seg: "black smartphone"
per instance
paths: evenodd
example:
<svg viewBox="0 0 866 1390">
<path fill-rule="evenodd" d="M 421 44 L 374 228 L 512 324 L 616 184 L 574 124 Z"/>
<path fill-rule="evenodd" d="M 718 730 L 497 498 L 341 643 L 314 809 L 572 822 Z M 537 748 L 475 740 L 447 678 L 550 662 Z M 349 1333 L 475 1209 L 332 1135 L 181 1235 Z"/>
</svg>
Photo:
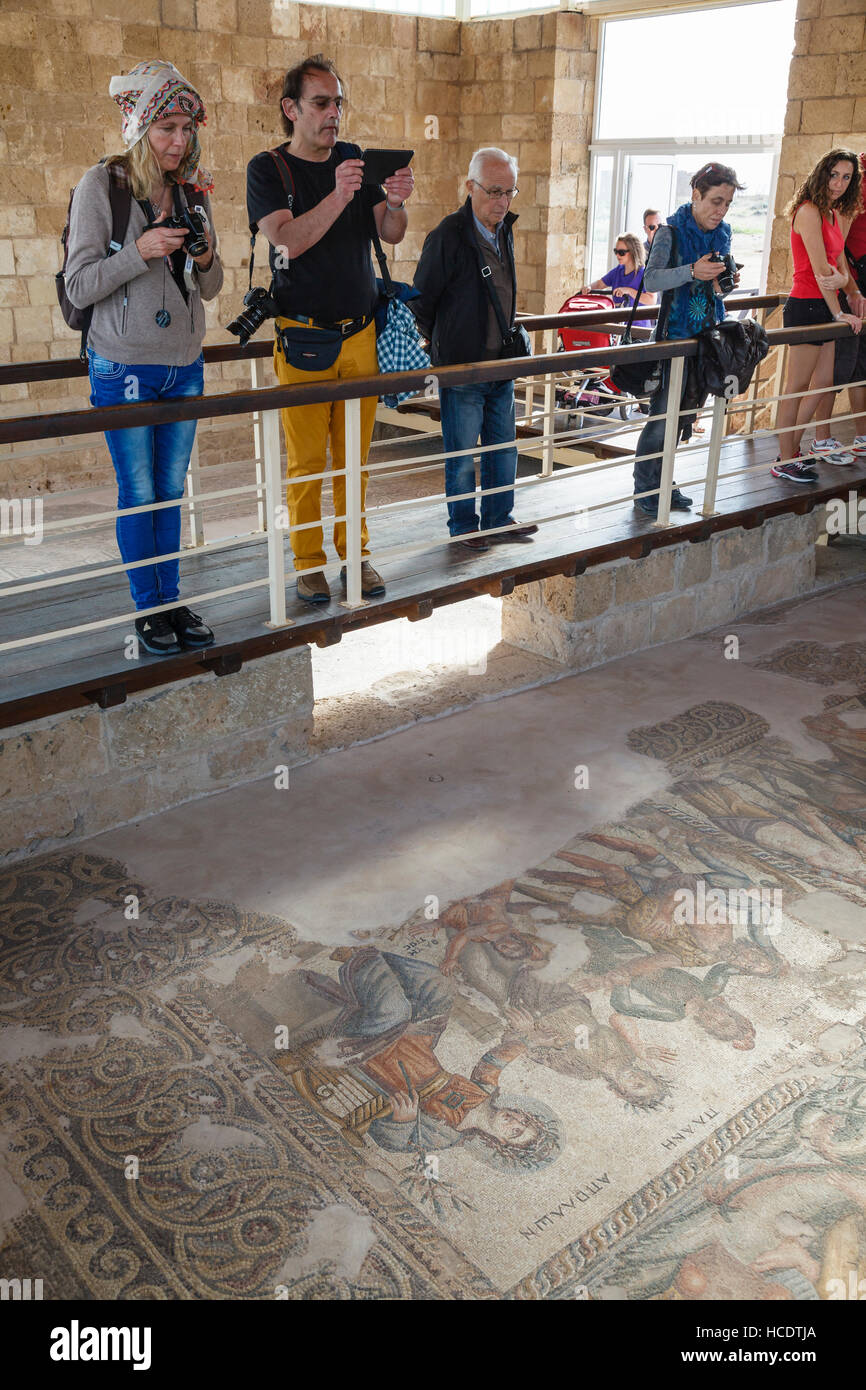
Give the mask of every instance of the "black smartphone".
<svg viewBox="0 0 866 1390">
<path fill-rule="evenodd" d="M 414 155 L 414 150 L 384 149 L 368 149 L 361 152 L 361 157 L 364 162 L 363 183 L 368 184 L 380 185 L 399 169 L 407 167 Z"/>
</svg>

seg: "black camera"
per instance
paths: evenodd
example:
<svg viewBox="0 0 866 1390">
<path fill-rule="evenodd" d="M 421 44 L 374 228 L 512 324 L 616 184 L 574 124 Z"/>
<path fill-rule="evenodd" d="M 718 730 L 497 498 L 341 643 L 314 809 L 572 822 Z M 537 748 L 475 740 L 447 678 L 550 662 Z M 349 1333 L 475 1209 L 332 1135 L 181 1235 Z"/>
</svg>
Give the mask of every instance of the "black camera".
<svg viewBox="0 0 866 1390">
<path fill-rule="evenodd" d="M 710 261 L 714 263 L 724 263 L 725 271 L 717 278 L 716 283 L 722 295 L 729 295 L 734 289 L 736 273 L 741 267 L 729 253 L 723 257 L 714 251 L 710 256 Z"/>
<path fill-rule="evenodd" d="M 244 297 L 243 302 L 246 307 L 227 327 L 227 331 L 237 336 L 241 347 L 245 347 L 251 337 L 267 319 L 276 317 L 280 311 L 275 299 L 263 287 L 252 287 Z"/>
<path fill-rule="evenodd" d="M 184 243 L 183 250 L 193 257 L 204 255 L 208 252 L 209 243 L 207 238 L 205 221 L 201 214 L 190 209 L 181 207 L 180 212 L 159 222 L 151 223 L 145 230 L 156 228 L 166 228 L 183 230 L 189 234 L 189 240 Z"/>
</svg>

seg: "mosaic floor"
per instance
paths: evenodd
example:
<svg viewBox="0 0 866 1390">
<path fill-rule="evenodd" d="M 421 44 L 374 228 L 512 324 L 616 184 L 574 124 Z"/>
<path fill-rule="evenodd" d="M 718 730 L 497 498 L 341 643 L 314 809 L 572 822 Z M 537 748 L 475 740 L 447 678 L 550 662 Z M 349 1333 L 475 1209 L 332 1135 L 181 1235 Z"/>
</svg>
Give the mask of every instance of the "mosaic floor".
<svg viewBox="0 0 866 1390">
<path fill-rule="evenodd" d="M 46 1298 L 534 1299 L 807 1300 L 853 1297 L 866 1281 L 866 642 L 857 641 L 865 586 L 857 585 L 293 769 L 289 789 L 261 781 L 5 871 L 0 880 L 0 1214 L 0 1277 L 43 1278 Z"/>
</svg>

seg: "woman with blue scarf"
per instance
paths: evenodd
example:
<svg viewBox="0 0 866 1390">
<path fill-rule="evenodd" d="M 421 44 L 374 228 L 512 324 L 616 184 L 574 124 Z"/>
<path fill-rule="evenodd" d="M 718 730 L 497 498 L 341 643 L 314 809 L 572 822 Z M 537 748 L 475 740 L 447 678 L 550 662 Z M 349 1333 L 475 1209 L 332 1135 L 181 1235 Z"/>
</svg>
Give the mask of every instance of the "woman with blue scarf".
<svg viewBox="0 0 866 1390">
<path fill-rule="evenodd" d="M 724 219 L 737 190 L 742 188 L 733 169 L 711 161 L 691 177 L 692 200 L 682 205 L 655 234 L 644 274 L 644 289 L 663 294 L 660 317 L 668 307 L 667 324 L 661 335 L 667 340 L 693 337 L 725 318 L 724 302 L 715 282 L 725 269 L 724 258 L 731 250 L 731 227 Z M 662 363 L 662 381 L 649 403 L 650 419 L 642 431 L 635 453 L 635 494 L 651 493 L 636 497 L 635 506 L 649 516 L 657 517 L 661 470 L 671 362 Z M 670 507 L 687 511 L 693 502 L 674 486 Z M 685 416 L 679 421 L 678 440 L 688 421 Z"/>
</svg>

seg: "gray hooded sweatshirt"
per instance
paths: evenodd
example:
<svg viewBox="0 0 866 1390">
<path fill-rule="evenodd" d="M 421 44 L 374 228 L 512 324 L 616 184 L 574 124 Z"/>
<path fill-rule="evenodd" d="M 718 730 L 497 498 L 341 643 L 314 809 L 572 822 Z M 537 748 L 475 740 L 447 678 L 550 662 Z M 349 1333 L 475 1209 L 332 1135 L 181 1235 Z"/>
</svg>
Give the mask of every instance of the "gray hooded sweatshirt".
<svg viewBox="0 0 866 1390">
<path fill-rule="evenodd" d="M 215 258 L 206 272 L 195 266 L 189 302 L 185 301 L 163 257 L 144 261 L 134 243 L 146 228 L 145 214 L 134 197 L 122 249 L 108 257 L 112 230 L 108 170 L 103 164 L 89 168 L 77 186 L 71 208 L 66 284 L 68 297 L 76 308 L 94 307 L 87 343 L 96 355 L 125 365 L 142 364 L 184 367 L 192 364 L 200 355 L 205 332 L 203 299 L 210 300 L 220 292 L 224 274 L 217 250 L 209 199 L 206 194 L 199 195 L 211 227 Z M 161 328 L 154 319 L 163 304 L 172 317 L 169 325 Z"/>
</svg>

